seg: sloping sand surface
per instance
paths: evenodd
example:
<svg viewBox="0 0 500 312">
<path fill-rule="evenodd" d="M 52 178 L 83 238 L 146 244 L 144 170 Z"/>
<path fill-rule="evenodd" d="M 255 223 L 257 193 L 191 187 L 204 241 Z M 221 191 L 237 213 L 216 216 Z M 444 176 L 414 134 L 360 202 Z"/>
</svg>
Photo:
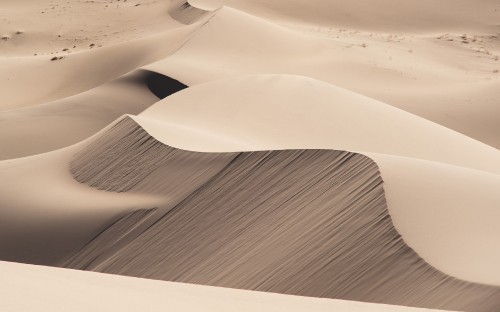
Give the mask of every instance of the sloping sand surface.
<svg viewBox="0 0 500 312">
<path fill-rule="evenodd" d="M 153 138 L 127 116 L 75 156 L 71 163 L 71 170 L 76 180 L 97 188 L 117 192 L 164 194 L 181 200 L 153 211 L 136 212 L 121 219 L 104 231 L 66 263 L 66 267 L 158 279 L 309 296 L 347 299 L 434 308 L 487 311 L 498 307 L 500 288 L 470 283 L 452 278 L 432 268 L 405 244 L 393 226 L 387 208 L 378 168 L 372 160 L 359 154 L 324 150 L 298 150 L 220 154 L 200 153 L 177 150 L 162 144 Z M 185 179 L 204 182 L 187 194 L 178 195 L 187 190 Z M 177 162 L 182 160 L 188 168 L 181 174 L 172 173 L 172 167 L 178 168 Z M 220 164 L 218 171 L 214 171 L 214 164 Z"/>
<path fill-rule="evenodd" d="M 382 101 L 439 123 L 494 146 L 500 148 L 500 137 L 491 133 L 500 133 L 499 125 L 488 118 L 497 112 L 494 98 L 498 98 L 499 69 L 500 45 L 498 41 L 498 27 L 490 24 L 485 30 L 469 33 L 453 33 L 449 30 L 436 30 L 430 33 L 405 34 L 398 28 L 386 32 L 362 31 L 357 29 L 299 25 L 300 33 L 277 25 L 271 22 L 225 6 L 216 12 L 209 22 L 200 29 L 193 38 L 173 55 L 148 67 L 191 85 L 216 79 L 227 78 L 243 74 L 274 73 L 299 74 L 325 81 Z M 495 16 L 500 14 L 493 5 L 485 9 Z M 472 120 L 464 111 L 477 111 Z M 301 1 L 303 6 L 312 7 L 309 2 Z M 414 6 L 425 7 L 414 2 Z M 477 11 L 475 4 L 471 11 Z"/>
<path fill-rule="evenodd" d="M 404 240 L 432 265 L 453 276 L 476 282 L 500 285 L 499 275 L 489 273 L 495 271 L 500 260 L 496 241 L 500 234 L 497 225 L 500 198 L 495 190 L 500 184 L 498 173 L 500 151 L 450 130 L 390 106 L 317 81 L 302 77 L 267 75 L 220 81 L 199 85 L 178 93 L 156 104 L 134 119 L 158 139 L 174 146 L 190 150 L 222 151 L 254 150 L 280 148 L 328 148 L 363 152 L 380 164 L 390 209 L 397 229 L 403 234 Z M 160 123 L 152 121 L 152 117 L 166 122 L 167 128 L 162 128 Z M 280 127 L 275 127 L 275 120 L 280 120 Z M 454 221 L 450 222 L 450 214 Z"/>
<path fill-rule="evenodd" d="M 254 15 L 261 16 L 284 23 L 308 24 L 314 26 L 344 27 L 374 31 L 393 31 L 397 29 L 402 32 L 454 31 L 461 32 L 474 30 L 495 29 L 500 14 L 498 1 L 493 0 L 482 1 L 480 6 L 465 0 L 445 0 L 438 3 L 430 0 L 419 1 L 411 0 L 402 3 L 396 0 L 379 0 L 368 2 L 357 0 L 316 0 L 312 2 L 301 0 L 295 0 L 287 1 L 286 5 L 278 0 L 189 0 L 190 4 L 206 9 L 215 9 L 221 6 L 225 5 L 249 12 Z"/>
<path fill-rule="evenodd" d="M 0 260 L 64 267 L 164 280 L 245 289 L 234 290 L 0 262 L 6 297 L 0 303 L 0 311 L 59 310 L 256 310 L 418 311 L 373 303 L 399 304 L 423 308 L 487 312 L 500 310 L 500 226 L 500 128 L 498 99 L 500 95 L 500 3 L 496 0 L 477 2 L 461 0 L 425 1 L 269 0 L 64 0 L 0 0 Z M 366 301 L 372 304 L 289 296 L 283 294 Z M 282 293 L 266 294 L 250 290 Z"/>
<path fill-rule="evenodd" d="M 18 311 L 67 311 L 69 306 L 74 311 L 103 311 L 117 310 L 125 312 L 142 310 L 153 311 L 165 311 L 166 307 L 170 311 L 205 311 L 214 312 L 239 310 L 245 312 L 270 311 L 308 311 L 321 312 L 326 311 L 355 312 L 421 312 L 430 310 L 423 309 L 339 300 L 312 298 L 203 286 L 150 280 L 96 273 L 20 264 L 1 262 L 0 267 L 3 283 L 2 292 L 4 297 L 0 304 L 0 310 L 9 312 Z M 29 300 L 22 294 L 30 294 Z"/>
<path fill-rule="evenodd" d="M 73 178 L 68 169 L 69 161 L 77 150 L 74 147 L 41 155 L 4 161 L 0 161 L 0 203 L 0 258 L 5 260 L 41 264 L 56 264 L 65 257 L 77 251 L 90 239 L 125 213 L 143 208 L 153 208 L 164 201 L 154 196 L 146 196 L 138 194 L 119 194 L 107 192 L 101 192 L 78 183 Z"/>
<path fill-rule="evenodd" d="M 124 114 L 137 114 L 159 100 L 186 87 L 182 83 L 157 73 L 143 70 L 137 70 L 88 91 L 73 96 L 47 103 L 9 111 L 0 112 L 0 144 L 11 148 L 0 150 L 0 160 L 22 157 L 42 153 L 69 146 L 87 138 L 108 125 Z M 33 133 L 37 133 L 35 142 Z"/>
<path fill-rule="evenodd" d="M 304 146 L 317 148 L 328 147 L 345 150 L 380 153 L 423 159 L 459 165 L 491 172 L 500 173 L 500 151 L 456 132 L 383 103 L 326 83 L 302 76 L 280 75 L 256 75 L 217 81 L 195 86 L 171 96 L 147 109 L 139 116 L 163 121 L 192 129 L 201 128 L 203 133 L 216 133 L 223 136 L 236 138 L 259 149 L 287 148 Z M 151 131 L 156 138 L 169 140 L 169 134 L 165 131 Z M 196 150 L 196 145 L 185 139 L 184 145 L 175 145 L 183 148 Z M 280 123 L 279 127 L 274 126 L 277 119 Z M 148 122 L 142 124 L 148 131 Z M 325 141 L 330 142 L 328 146 L 323 145 Z"/>
<path fill-rule="evenodd" d="M 179 9 L 177 16 L 170 16 L 170 11 L 180 5 L 168 1 L 116 2 L 112 4 L 100 1 L 80 1 L 72 0 L 61 4 L 45 0 L 36 2 L 20 1 L 7 1 L 6 10 L 0 13 L 0 25 L 3 31 L 0 43 L 0 68 L 0 91 L 2 95 L 1 111 L 38 104 L 70 96 L 90 89 L 109 81 L 141 66 L 165 57 L 175 51 L 201 24 L 186 25 L 175 20 L 191 11 Z M 200 17 L 191 21 L 196 22 Z"/>
</svg>

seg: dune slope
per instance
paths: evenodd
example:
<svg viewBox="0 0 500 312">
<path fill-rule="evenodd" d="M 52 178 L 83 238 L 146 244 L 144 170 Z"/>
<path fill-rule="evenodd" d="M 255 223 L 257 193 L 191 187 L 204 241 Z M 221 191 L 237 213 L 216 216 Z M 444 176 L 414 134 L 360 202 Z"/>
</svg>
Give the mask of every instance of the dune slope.
<svg viewBox="0 0 500 312">
<path fill-rule="evenodd" d="M 500 2 L 487 0 L 477 3 L 465 0 L 422 1 L 296 0 L 117 0 L 0 0 L 0 260 L 39 264 L 125 275 L 117 276 L 0 262 L 6 297 L 0 304 L 0 310 L 194 310 L 279 310 L 418 311 L 414 309 L 282 295 L 288 294 L 466 311 L 492 312 L 500 310 L 500 209 L 500 131 L 498 99 L 500 95 Z M 171 283 L 167 281 L 241 288 L 236 290 Z M 279 295 L 258 293 L 251 290 L 283 293 Z"/>
<path fill-rule="evenodd" d="M 54 150 L 78 143 L 102 129 L 124 114 L 138 114 L 154 103 L 165 97 L 185 88 L 184 84 L 178 81 L 154 72 L 139 69 L 85 92 L 59 100 L 14 110 L 0 112 L 0 145 L 5 146 L 0 152 L 0 160 L 29 156 Z"/>
<path fill-rule="evenodd" d="M 500 147 L 500 141 L 498 123 L 492 118 L 498 111 L 495 100 L 498 96 L 500 46 L 498 40 L 498 27 L 491 24 L 473 32 L 454 32 L 444 29 L 434 29 L 414 34 L 394 27 L 387 31 L 363 31 L 347 26 L 326 27 L 316 25 L 290 29 L 253 15 L 228 7 L 223 7 L 184 45 L 175 54 L 146 67 L 186 82 L 190 85 L 248 74 L 271 73 L 298 74 L 321 80 L 379 100 L 438 123 L 496 147 Z M 327 13 L 328 1 L 320 1 L 317 7 L 310 2 L 300 1 L 303 12 L 320 10 Z M 495 5 L 490 2 L 487 10 L 497 17 L 500 11 L 494 11 Z M 371 10 L 374 6 L 357 3 L 352 9 L 359 6 Z M 413 1 L 412 6 L 424 10 L 429 9 Z M 339 7 L 348 7 L 353 5 L 342 0 Z M 268 4 L 255 5 L 257 11 Z M 381 13 L 393 13 L 392 9 L 386 9 Z M 470 14 L 468 18 L 476 19 L 476 15 Z M 472 6 L 464 1 L 460 5 Z M 392 1 L 381 1 L 388 5 Z"/>
<path fill-rule="evenodd" d="M 499 176 L 500 152 L 492 147 L 381 102 L 309 78 L 285 75 L 258 75 L 218 81 L 191 87 L 156 104 L 134 119 L 159 140 L 182 149 L 220 152 L 271 149 L 327 148 L 360 152 L 372 158 L 380 165 L 390 211 L 397 229 L 409 245 L 430 264 L 452 276 L 474 282 L 500 285 L 497 264 L 500 260 L 496 239 L 500 234 L 498 226 L 500 196 L 494 190 L 500 186 Z"/>
<path fill-rule="evenodd" d="M 161 206 L 155 211 L 136 212 L 124 217 L 101 233 L 66 263 L 66 267 L 165 280 L 320 297 L 326 297 L 434 308 L 487 311 L 498 307 L 500 288 L 465 282 L 446 275 L 431 267 L 406 245 L 393 226 L 386 204 L 382 180 L 376 164 L 366 156 L 348 152 L 321 150 L 292 150 L 237 153 L 201 153 L 178 150 L 162 144 L 137 125 L 133 119 L 125 117 L 111 129 L 76 155 L 71 164 L 72 173 L 78 181 L 100 189 L 118 192 L 175 194 L 171 178 L 181 182 L 182 178 L 168 175 L 169 160 L 178 157 L 185 160 L 203 157 L 209 165 L 222 157 L 226 165 L 211 174 L 197 162 L 190 163 L 199 174 L 205 173 L 209 178 L 175 205 Z"/>
</svg>

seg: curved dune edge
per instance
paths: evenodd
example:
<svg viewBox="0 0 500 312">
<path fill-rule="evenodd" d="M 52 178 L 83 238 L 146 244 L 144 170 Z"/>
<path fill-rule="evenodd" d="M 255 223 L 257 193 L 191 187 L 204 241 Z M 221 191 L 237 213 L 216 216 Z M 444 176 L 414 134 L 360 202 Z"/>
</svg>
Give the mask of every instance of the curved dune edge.
<svg viewBox="0 0 500 312">
<path fill-rule="evenodd" d="M 10 59 L 0 58 L 0 65 L 3 69 L 0 78 L 5 82 L 0 86 L 0 90 L 4 96 L 0 110 L 5 111 L 19 109 L 66 98 L 98 87 L 149 63 L 162 59 L 174 52 L 198 29 L 199 25 L 194 24 L 131 41 L 88 51 L 74 53 L 64 59 L 53 63 L 49 59 L 38 57 L 31 57 Z M 15 76 L 9 78 L 9 72 L 16 72 Z M 30 92 L 25 92 L 26 85 L 31 87 Z M 32 68 L 41 69 L 33 72 Z M 78 84 L 72 83 L 79 80 Z"/>
<path fill-rule="evenodd" d="M 284 149 L 322 148 L 358 152 L 374 159 L 381 169 L 388 205 L 394 224 L 409 246 L 430 264 L 449 275 L 468 281 L 500 286 L 500 275 L 496 274 L 500 257 L 500 249 L 490 247 L 497 245 L 496 239 L 500 234 L 500 229 L 497 224 L 500 219 L 500 194 L 496 191 L 500 186 L 500 151 L 456 132 L 386 104 L 341 88 L 306 77 L 293 75 L 252 75 L 243 77 L 221 80 L 194 86 L 157 103 L 139 115 L 131 117 L 159 141 L 178 148 L 197 151 L 224 152 Z"/>
<path fill-rule="evenodd" d="M 172 204 L 157 209 L 129 214 L 109 227 L 65 263 L 65 267 L 157 279 L 298 295 L 344 299 L 432 308 L 471 311 L 489 311 L 499 307 L 500 288 L 462 281 L 446 275 L 431 267 L 406 245 L 392 224 L 385 200 L 382 180 L 376 164 L 366 156 L 348 152 L 325 150 L 292 150 L 232 153 L 202 153 L 179 150 L 160 143 L 146 132 L 131 117 L 125 117 L 95 141 L 80 151 L 71 162 L 71 172 L 79 182 L 110 191 L 175 195 L 194 173 L 204 176 L 206 181 Z M 168 175 L 180 161 L 188 169 L 181 174 Z M 213 163 L 219 168 L 215 171 L 210 168 Z"/>
<path fill-rule="evenodd" d="M 367 152 L 401 156 L 445 163 L 500 174 L 500 151 L 490 146 L 430 121 L 387 104 L 340 87 L 305 76 L 285 74 L 256 74 L 217 80 L 193 86 L 151 106 L 134 119 L 161 142 L 164 137 L 168 141 L 169 136 L 159 128 L 150 127 L 150 119 L 179 125 L 193 129 L 201 129 L 205 132 L 220 134 L 226 137 L 237 137 L 254 146 L 266 145 L 266 149 L 284 149 L 290 146 L 304 145 L 322 147 L 329 141 L 338 149 L 361 152 Z M 184 144 L 188 149 L 190 143 L 187 139 Z"/>
<path fill-rule="evenodd" d="M 107 83 L 85 92 L 69 97 L 51 102 L 9 111 L 0 112 L 0 145 L 10 147 L 0 150 L 0 160 L 13 159 L 47 152 L 75 144 L 86 139 L 105 127 L 124 114 L 138 114 L 156 102 L 187 87 L 185 84 L 169 77 L 148 70 L 138 69 Z M 37 133 L 43 140 L 33 141 L 33 133 Z"/>
<path fill-rule="evenodd" d="M 428 310 L 414 308 L 328 299 L 311 298 L 259 292 L 151 280 L 81 271 L 4 262 L 0 262 L 0 273 L 2 277 L 2 298 L 0 305 L 1 311 L 34 311 L 65 312 L 69 310 L 76 312 L 86 312 L 90 311 L 101 312 L 115 311 L 130 312 L 143 311 L 147 306 L 147 311 L 165 311 L 166 307 L 171 311 L 205 311 L 209 312 L 232 311 L 236 308 L 243 312 L 305 311 L 320 312 L 332 311 L 349 312 L 423 312 Z M 32 296 L 27 300 L 26 294 L 37 294 Z"/>
<path fill-rule="evenodd" d="M 191 85 L 249 74 L 276 73 L 304 75 L 330 83 L 382 101 L 460 132 L 498 148 L 500 144 L 500 126 L 495 118 L 500 112 L 495 100 L 499 95 L 499 76 L 492 71 L 498 67 L 497 59 L 500 52 L 492 52 L 492 57 L 484 57 L 478 50 L 480 46 L 461 43 L 460 34 L 456 34 L 452 43 L 440 38 L 446 34 L 437 30 L 433 33 L 416 36 L 404 33 L 401 40 L 386 39 L 394 33 L 399 33 L 399 29 L 389 33 L 365 32 L 345 28 L 323 29 L 328 35 L 318 35 L 316 28 L 305 32 L 297 32 L 275 24 L 276 20 L 266 20 L 230 7 L 223 7 L 176 53 L 164 59 L 146 66 Z M 490 31 L 476 33 L 480 37 L 489 38 Z M 494 39 L 485 39 L 493 47 L 498 45 Z"/>
</svg>

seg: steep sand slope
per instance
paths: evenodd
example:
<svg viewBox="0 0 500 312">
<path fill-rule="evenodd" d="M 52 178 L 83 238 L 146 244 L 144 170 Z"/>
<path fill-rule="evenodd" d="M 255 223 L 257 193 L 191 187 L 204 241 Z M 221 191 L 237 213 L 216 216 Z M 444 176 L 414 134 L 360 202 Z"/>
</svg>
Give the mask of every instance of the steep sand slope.
<svg viewBox="0 0 500 312">
<path fill-rule="evenodd" d="M 22 157 L 41 153 L 69 146 L 87 138 L 103 128 L 124 114 L 137 114 L 159 100 L 186 87 L 185 85 L 168 77 L 156 73 L 143 70 L 136 70 L 119 78 L 90 90 L 73 96 L 51 102 L 14 110 L 0 112 L 0 146 L 4 147 L 0 151 L 0 160 Z"/>
<path fill-rule="evenodd" d="M 381 177 L 376 164 L 368 157 L 353 153 L 327 150 L 297 150 L 236 153 L 201 153 L 178 150 L 162 144 L 145 131 L 129 116 L 117 123 L 98 139 L 82 149 L 71 161 L 71 171 L 76 180 L 96 188 L 116 192 L 167 195 L 172 201 L 156 210 L 134 212 L 117 221 L 90 242 L 63 266 L 73 268 L 167 280 L 320 297 L 337 298 L 423 307 L 478 311 L 489 311 L 499 307 L 500 288 L 465 282 L 443 274 L 429 265 L 407 246 L 393 226 L 387 209 Z M 185 185 L 201 179 L 206 181 L 187 192 Z M 177 172 L 180 163 L 185 169 Z"/>
<path fill-rule="evenodd" d="M 304 75 L 325 81 L 377 99 L 439 123 L 494 146 L 500 147 L 499 124 L 494 117 L 499 113 L 495 100 L 500 94 L 497 87 L 500 81 L 499 70 L 500 44 L 498 40 L 498 30 L 464 34 L 440 32 L 417 34 L 406 34 L 395 28 L 392 32 L 371 32 L 342 28 L 337 29 L 306 27 L 299 33 L 237 10 L 225 7 L 218 11 L 202 29 L 185 45 L 170 57 L 148 67 L 191 85 L 216 79 L 254 73 L 283 73 Z M 304 2 L 304 6 L 314 6 L 311 2 Z"/>
<path fill-rule="evenodd" d="M 214 133 L 228 137 L 234 136 L 245 143 L 267 149 L 278 148 L 289 148 L 291 143 L 305 144 L 320 147 L 325 140 L 337 149 L 388 154 L 429 160 L 458 165 L 500 174 L 500 151 L 494 148 L 439 125 L 386 104 L 324 82 L 301 76 L 287 75 L 252 75 L 207 83 L 191 87 L 175 94 L 157 103 L 141 113 L 140 117 L 159 120 L 187 128 L 202 129 L 207 133 Z M 190 149 L 191 142 L 185 140 L 183 148 Z M 156 130 L 155 135 L 161 140 L 162 132 Z M 267 135 L 273 144 L 265 145 Z M 144 123 L 144 127 L 148 130 L 148 123 Z M 170 135 L 165 131 L 166 138 Z"/>
<path fill-rule="evenodd" d="M 284 311 L 291 312 L 308 311 L 319 312 L 328 311 L 351 312 L 421 312 L 430 310 L 375 304 L 371 304 L 348 301 L 312 298 L 211 287 L 158 281 L 46 267 L 0 262 L 0 269 L 3 282 L 2 286 L 3 299 L 0 303 L 0 309 L 5 312 L 24 311 L 83 311 L 105 312 L 110 311 L 165 311 L 166 307 L 171 311 L 197 311 L 201 310 L 211 312 L 232 311 L 236 309 L 243 312 L 272 311 Z M 29 300 L 25 297 L 29 293 Z"/>
<path fill-rule="evenodd" d="M 396 226 L 408 244 L 430 263 L 448 274 L 472 281 L 500 285 L 497 264 L 500 260 L 496 240 L 500 233 L 497 225 L 500 196 L 493 190 L 499 187 L 498 169 L 500 152 L 486 145 L 390 106 L 311 79 L 296 76 L 262 75 L 209 83 L 189 88 L 159 102 L 135 119 L 148 131 L 160 140 L 174 146 L 190 150 L 227 151 L 291 148 L 329 148 L 363 152 L 380 164 L 390 210 Z M 388 156 L 386 154 L 426 160 L 434 163 Z M 149 122 L 160 118 L 168 127 L 163 129 L 158 122 Z M 447 164 L 475 169 L 469 170 Z M 437 168 L 433 174 L 428 168 Z"/>
<path fill-rule="evenodd" d="M 138 194 L 118 194 L 98 191 L 84 186 L 76 182 L 69 172 L 68 165 L 72 155 L 79 149 L 77 145 L 66 149 L 40 155 L 10 160 L 0 161 L 0 234 L 0 258 L 4 260 L 44 264 L 55 264 L 63 258 L 79 249 L 90 239 L 125 213 L 143 208 L 152 208 L 165 201 L 154 196 L 146 196 Z"/>
</svg>

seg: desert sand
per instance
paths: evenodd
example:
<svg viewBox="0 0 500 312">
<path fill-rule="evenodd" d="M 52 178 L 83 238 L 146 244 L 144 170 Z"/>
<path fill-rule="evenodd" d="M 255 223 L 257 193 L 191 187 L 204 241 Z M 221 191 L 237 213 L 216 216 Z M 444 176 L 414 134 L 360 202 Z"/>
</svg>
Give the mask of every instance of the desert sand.
<svg viewBox="0 0 500 312">
<path fill-rule="evenodd" d="M 0 308 L 4 311 L 39 311 L 42 306 L 48 311 L 135 311 L 139 310 L 160 311 L 167 309 L 175 311 L 232 311 L 236 310 L 241 311 L 333 311 L 348 312 L 352 311 L 367 312 L 423 312 L 432 310 L 377 304 L 371 304 L 342 300 L 311 298 L 270 293 L 255 292 L 188 284 L 166 282 L 104 274 L 13 263 L 1 262 L 0 269 L 5 287 L 2 290 L 5 298 L 10 299 L 0 301 Z M 29 301 L 21 294 L 30 294 Z"/>
<path fill-rule="evenodd" d="M 464 1 L 335 1 L 164 0 L 26 1 L 0 0 L 0 261 L 5 297 L 0 306 L 5 311 L 165 310 L 250 311 L 418 311 L 422 308 L 463 311 L 497 311 L 500 307 L 500 121 L 500 25 L 500 1 Z"/>
</svg>

